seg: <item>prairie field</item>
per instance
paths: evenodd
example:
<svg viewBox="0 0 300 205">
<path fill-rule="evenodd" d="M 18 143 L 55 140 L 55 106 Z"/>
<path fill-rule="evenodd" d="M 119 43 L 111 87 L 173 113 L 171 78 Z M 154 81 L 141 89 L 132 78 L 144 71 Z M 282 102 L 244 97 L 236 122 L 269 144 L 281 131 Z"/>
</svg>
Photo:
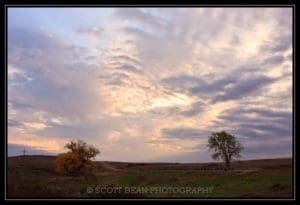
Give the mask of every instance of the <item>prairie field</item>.
<svg viewBox="0 0 300 205">
<path fill-rule="evenodd" d="M 232 170 L 228 171 L 223 169 L 224 165 L 221 163 L 137 163 L 97 161 L 94 173 L 84 176 L 68 176 L 57 174 L 55 171 L 54 156 L 18 156 L 16 157 L 9 157 L 7 163 L 7 197 L 10 198 L 124 198 L 289 198 L 293 197 L 293 164 L 291 158 L 238 161 L 232 163 Z"/>
</svg>

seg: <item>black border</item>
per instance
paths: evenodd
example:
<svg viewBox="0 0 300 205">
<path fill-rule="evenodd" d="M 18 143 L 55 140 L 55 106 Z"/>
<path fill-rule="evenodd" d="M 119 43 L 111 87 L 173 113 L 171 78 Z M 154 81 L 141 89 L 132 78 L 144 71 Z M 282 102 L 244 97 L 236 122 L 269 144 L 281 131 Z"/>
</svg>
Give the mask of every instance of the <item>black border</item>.
<svg viewBox="0 0 300 205">
<path fill-rule="evenodd" d="M 4 141 L 1 141 L 3 146 L 1 150 L 1 159 L 4 159 L 5 165 L 3 174 L 4 178 L 1 178 L 1 183 L 4 179 L 4 186 L 1 186 L 4 200 L 36 200 L 40 201 L 55 200 L 68 200 L 98 201 L 113 200 L 117 201 L 122 200 L 152 200 L 156 201 L 161 200 L 189 200 L 212 201 L 228 200 L 243 201 L 248 200 L 253 201 L 257 200 L 286 201 L 286 200 L 290 201 L 296 199 L 296 140 L 296 130 L 295 132 L 296 125 L 295 121 L 296 105 L 296 98 L 295 91 L 296 79 L 295 81 L 296 67 L 296 9 L 295 0 L 266 0 L 266 2 L 262 2 L 262 0 L 246 0 L 242 3 L 237 0 L 203 0 L 196 3 L 190 0 L 184 1 L 184 4 L 177 3 L 173 1 L 172 4 L 168 4 L 165 0 L 157 1 L 151 1 L 151 3 L 131 0 L 129 1 L 119 0 L 114 4 L 107 0 L 96 2 L 92 0 L 74 0 L 68 3 L 68 0 L 60 1 L 62 0 L 47 0 L 41 3 L 36 0 L 3 0 L 5 1 L 0 0 L 2 13 L 1 18 L 5 32 L 1 32 L 4 36 L 3 40 L 0 45 L 3 50 L 1 53 L 3 61 L 3 69 L 1 69 L 1 78 L 0 82 L 3 87 L 4 95 L 2 102 L 4 106 L 4 110 L 1 109 L 1 114 L 4 118 L 2 122 L 5 122 L 4 135 Z M 293 9 L 293 79 L 292 77 L 293 85 L 293 146 L 293 179 L 293 197 L 285 198 L 280 197 L 276 198 L 233 198 L 229 197 L 221 198 L 109 198 L 105 199 L 97 198 L 71 198 L 67 197 L 55 198 L 33 198 L 29 197 L 23 198 L 7 198 L 6 193 L 7 178 L 5 169 L 7 166 L 7 108 L 7 54 L 7 30 L 6 26 L 7 20 L 7 7 L 292 7 Z"/>
<path fill-rule="evenodd" d="M 269 5 L 274 4 L 286 5 L 290 4 L 295 4 L 296 0 L 242 0 L 244 1 L 238 0 L 190 0 L 180 1 L 176 2 L 176 0 L 171 1 L 165 0 L 150 0 L 152 1 L 146 0 L 102 0 L 101 1 L 95 0 L 55 0 L 43 0 L 45 1 L 37 0 L 1 0 L 0 2 L 4 2 L 4 4 L 16 4 L 25 5 L 23 4 L 30 5 L 34 4 L 53 5 L 59 5 L 68 4 L 68 6 L 77 4 L 81 6 L 84 5 L 95 5 L 102 6 L 106 5 L 119 6 L 123 5 L 127 6 L 138 5 L 138 6 L 145 5 L 172 6 L 177 5 L 183 6 L 184 5 L 196 5 L 200 6 L 207 5 L 234 5 L 232 4 L 241 5 L 245 5 L 250 4 L 258 6 L 259 5 L 265 4 Z"/>
</svg>

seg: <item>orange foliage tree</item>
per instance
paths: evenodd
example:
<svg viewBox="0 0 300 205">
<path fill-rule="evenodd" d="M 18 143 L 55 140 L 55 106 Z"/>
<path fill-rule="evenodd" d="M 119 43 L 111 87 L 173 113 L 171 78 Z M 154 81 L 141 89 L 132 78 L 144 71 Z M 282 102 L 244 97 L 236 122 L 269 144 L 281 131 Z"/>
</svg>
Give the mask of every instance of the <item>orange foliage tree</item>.
<svg viewBox="0 0 300 205">
<path fill-rule="evenodd" d="M 77 175 L 81 173 L 84 173 L 92 171 L 95 166 L 93 161 L 91 160 L 96 158 L 94 157 L 101 152 L 96 148 L 92 146 L 88 145 L 84 142 L 80 140 L 78 141 L 71 141 L 65 145 L 65 149 L 66 148 L 70 150 L 66 153 L 59 154 L 55 162 L 56 166 L 56 171 L 59 173 L 73 175 Z"/>
</svg>

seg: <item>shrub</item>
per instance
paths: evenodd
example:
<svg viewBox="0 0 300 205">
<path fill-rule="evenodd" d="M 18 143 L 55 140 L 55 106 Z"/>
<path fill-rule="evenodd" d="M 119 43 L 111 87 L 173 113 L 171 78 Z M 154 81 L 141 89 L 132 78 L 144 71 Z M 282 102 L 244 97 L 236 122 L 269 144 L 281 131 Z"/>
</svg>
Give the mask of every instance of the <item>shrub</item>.
<svg viewBox="0 0 300 205">
<path fill-rule="evenodd" d="M 77 175 L 81 173 L 91 172 L 95 167 L 94 162 L 91 160 L 94 159 L 96 155 L 100 153 L 98 149 L 92 146 L 86 144 L 85 142 L 81 141 L 71 141 L 65 145 L 65 149 L 66 148 L 70 150 L 66 153 L 59 154 L 55 162 L 56 168 L 56 172 L 63 174 L 74 175 L 72 176 Z"/>
</svg>

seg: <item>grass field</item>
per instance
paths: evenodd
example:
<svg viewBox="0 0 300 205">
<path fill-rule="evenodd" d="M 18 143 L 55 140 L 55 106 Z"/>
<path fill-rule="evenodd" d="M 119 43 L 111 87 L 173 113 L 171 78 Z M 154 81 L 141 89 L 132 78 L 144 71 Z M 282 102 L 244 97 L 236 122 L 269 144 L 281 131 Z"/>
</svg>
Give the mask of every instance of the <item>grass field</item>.
<svg viewBox="0 0 300 205">
<path fill-rule="evenodd" d="M 240 198 L 291 198 L 293 194 L 292 158 L 280 159 L 250 160 L 234 162 L 232 165 L 234 171 L 228 171 L 222 170 L 223 164 L 219 163 L 191 163 L 187 164 L 173 163 L 134 163 L 112 162 L 97 162 L 95 174 L 87 176 L 74 177 L 59 175 L 54 172 L 55 167 L 54 163 L 55 157 L 45 156 L 20 156 L 18 157 L 8 157 L 7 180 L 7 198 L 28 198 L 32 197 L 36 198 L 69 197 L 100 198 L 157 198 L 225 198 L 229 197 Z"/>
</svg>

